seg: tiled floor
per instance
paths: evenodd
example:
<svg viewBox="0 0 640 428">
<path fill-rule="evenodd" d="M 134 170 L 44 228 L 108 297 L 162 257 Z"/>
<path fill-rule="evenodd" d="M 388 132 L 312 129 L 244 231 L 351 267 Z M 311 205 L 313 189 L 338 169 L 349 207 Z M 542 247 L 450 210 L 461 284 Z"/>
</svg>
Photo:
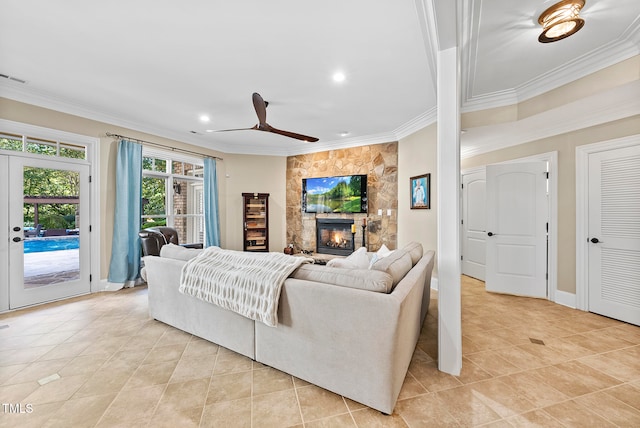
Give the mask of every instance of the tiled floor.
<svg viewBox="0 0 640 428">
<path fill-rule="evenodd" d="M 295 426 L 318 427 L 367 426 L 396 427 L 471 426 L 509 427 L 514 426 L 613 426 L 640 427 L 640 328 L 596 315 L 559 306 L 547 301 L 486 293 L 481 282 L 463 277 L 463 370 L 459 378 L 436 371 L 437 345 L 437 294 L 433 296 L 430 311 L 393 416 L 385 415 L 148 318 L 145 288 L 129 289 L 110 294 L 98 294 L 0 315 L 0 427 L 212 427 L 278 427 Z"/>
</svg>

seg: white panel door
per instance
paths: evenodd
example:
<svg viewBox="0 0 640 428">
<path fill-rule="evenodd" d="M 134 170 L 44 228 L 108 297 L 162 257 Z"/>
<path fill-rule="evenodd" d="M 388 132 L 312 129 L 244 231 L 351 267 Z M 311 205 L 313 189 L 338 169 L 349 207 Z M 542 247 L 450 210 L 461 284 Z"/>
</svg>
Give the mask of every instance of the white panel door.
<svg viewBox="0 0 640 428">
<path fill-rule="evenodd" d="M 463 184 L 462 193 L 463 193 L 462 202 L 462 274 L 485 281 L 485 265 L 486 215 L 486 186 L 485 171 L 482 171 L 463 175 L 462 180 Z"/>
<path fill-rule="evenodd" d="M 594 312 L 640 326 L 640 146 L 636 146 L 589 154 L 589 168 L 588 257 L 588 310 Z"/>
<path fill-rule="evenodd" d="M 548 216 L 546 162 L 534 162 L 494 165 L 486 166 L 487 215 L 486 264 L 486 287 L 487 291 L 534 297 L 547 297 L 547 228 Z"/>
</svg>

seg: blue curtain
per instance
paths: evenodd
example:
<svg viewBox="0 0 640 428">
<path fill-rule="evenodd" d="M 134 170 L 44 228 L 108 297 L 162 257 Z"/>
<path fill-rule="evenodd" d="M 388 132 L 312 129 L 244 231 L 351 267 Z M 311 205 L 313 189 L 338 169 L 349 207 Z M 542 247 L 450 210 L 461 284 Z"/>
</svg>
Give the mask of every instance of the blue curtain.
<svg viewBox="0 0 640 428">
<path fill-rule="evenodd" d="M 218 192 L 216 168 L 216 163 L 215 159 L 209 158 L 204 158 L 204 202 L 205 238 L 205 246 L 220 246 L 220 231 L 218 205 Z"/>
<path fill-rule="evenodd" d="M 114 225 L 111 258 L 108 278 L 109 282 L 122 284 L 133 287 L 135 279 L 139 276 L 140 264 L 140 246 L 138 234 L 141 226 L 142 159 L 142 145 L 130 141 L 122 140 L 119 142 L 116 163 L 116 191 Z"/>
</svg>

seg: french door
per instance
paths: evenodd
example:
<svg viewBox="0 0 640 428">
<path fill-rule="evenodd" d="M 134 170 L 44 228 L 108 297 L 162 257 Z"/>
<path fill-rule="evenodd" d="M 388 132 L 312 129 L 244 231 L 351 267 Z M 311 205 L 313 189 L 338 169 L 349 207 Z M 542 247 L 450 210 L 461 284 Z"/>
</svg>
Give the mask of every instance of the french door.
<svg viewBox="0 0 640 428">
<path fill-rule="evenodd" d="M 81 163 L 14 155 L 0 155 L 0 196 L 8 203 L 1 208 L 0 221 L 0 276 L 0 310 L 13 309 L 59 299 L 90 292 L 89 180 L 89 166 Z"/>
</svg>

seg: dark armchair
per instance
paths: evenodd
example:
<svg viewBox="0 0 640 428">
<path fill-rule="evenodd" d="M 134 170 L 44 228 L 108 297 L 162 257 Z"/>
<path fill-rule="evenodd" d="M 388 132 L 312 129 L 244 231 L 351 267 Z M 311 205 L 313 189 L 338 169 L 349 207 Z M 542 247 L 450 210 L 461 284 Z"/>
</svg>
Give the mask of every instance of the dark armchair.
<svg viewBox="0 0 640 428">
<path fill-rule="evenodd" d="M 170 243 L 188 248 L 203 248 L 203 243 L 180 244 L 178 234 L 174 228 L 165 226 L 159 226 L 143 229 L 139 233 L 142 251 L 142 256 L 154 255 L 158 256 L 163 245 Z"/>
</svg>

